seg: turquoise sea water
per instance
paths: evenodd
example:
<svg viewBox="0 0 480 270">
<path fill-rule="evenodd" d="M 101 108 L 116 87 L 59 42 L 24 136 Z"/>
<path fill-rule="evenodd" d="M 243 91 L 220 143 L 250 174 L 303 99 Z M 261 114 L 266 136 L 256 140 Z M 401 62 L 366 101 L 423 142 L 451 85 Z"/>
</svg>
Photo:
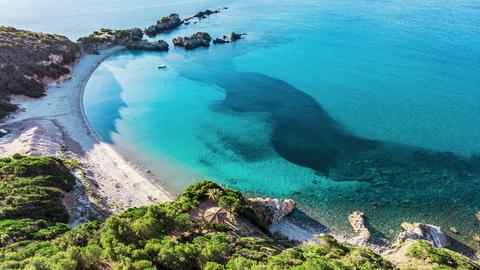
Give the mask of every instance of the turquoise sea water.
<svg viewBox="0 0 480 270">
<path fill-rule="evenodd" d="M 129 157 L 145 164 L 167 187 L 178 193 L 187 185 L 202 178 L 209 178 L 253 194 L 293 198 L 299 202 L 299 207 L 321 223 L 335 230 L 348 230 L 347 215 L 354 210 L 364 210 L 378 235 L 393 236 L 402 221 L 428 222 L 446 227 L 456 226 L 462 234 L 458 237 L 463 240 L 480 231 L 473 214 L 480 209 L 480 157 L 471 155 L 480 153 L 480 3 L 472 1 L 208 1 L 197 4 L 193 1 L 130 3 L 126 1 L 91 1 L 91 6 L 85 7 L 75 0 L 69 7 L 56 1 L 6 3 L 17 13 L 0 11 L 0 23 L 31 29 L 59 33 L 75 38 L 101 27 L 147 26 L 164 14 L 175 11 L 186 17 L 202 9 L 229 6 L 227 11 L 159 37 L 168 40 L 175 36 L 204 31 L 216 36 L 234 31 L 248 33 L 247 39 L 235 43 L 187 52 L 174 47 L 169 53 L 121 53 L 105 61 L 93 75 L 87 86 L 84 101 L 88 118 L 103 139 L 115 145 Z M 167 70 L 156 70 L 158 64 L 167 64 Z M 172 178 L 163 177 L 167 166 Z M 63 23 L 54 23 L 47 16 Z"/>
</svg>

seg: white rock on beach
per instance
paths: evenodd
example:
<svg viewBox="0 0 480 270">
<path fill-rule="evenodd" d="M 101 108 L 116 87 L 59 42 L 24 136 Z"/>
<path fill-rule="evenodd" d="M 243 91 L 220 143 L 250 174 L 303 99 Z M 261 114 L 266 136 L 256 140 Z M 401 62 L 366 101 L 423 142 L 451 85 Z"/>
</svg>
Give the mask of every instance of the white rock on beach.
<svg viewBox="0 0 480 270">
<path fill-rule="evenodd" d="M 278 224 L 286 216 L 292 213 L 295 207 L 295 201 L 290 199 L 283 199 L 261 198 L 249 198 L 250 201 L 256 214 L 260 217 L 265 224 L 269 225 L 274 224 Z"/>
<path fill-rule="evenodd" d="M 353 242 L 358 245 L 364 245 L 370 240 L 371 234 L 368 228 L 366 227 L 365 222 L 365 217 L 364 213 L 359 211 L 354 211 L 356 212 L 352 212 L 348 217 L 348 220 L 353 229 L 353 230 L 358 236 L 352 239 Z"/>
<path fill-rule="evenodd" d="M 436 247 L 441 247 L 439 248 L 447 247 L 451 245 L 451 239 L 440 227 L 428 224 L 420 223 L 409 223 L 405 222 L 400 225 L 404 231 L 399 234 L 395 241 L 396 245 L 408 239 L 421 240 L 425 240 L 429 242 Z"/>
</svg>

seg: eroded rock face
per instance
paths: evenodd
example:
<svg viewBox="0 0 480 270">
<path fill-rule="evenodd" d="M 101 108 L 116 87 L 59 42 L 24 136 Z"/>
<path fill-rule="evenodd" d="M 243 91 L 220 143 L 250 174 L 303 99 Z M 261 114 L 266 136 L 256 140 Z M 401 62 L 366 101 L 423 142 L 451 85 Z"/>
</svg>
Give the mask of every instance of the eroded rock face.
<svg viewBox="0 0 480 270">
<path fill-rule="evenodd" d="M 171 30 L 181 25 L 183 22 L 180 18 L 178 14 L 173 13 L 168 16 L 166 16 L 161 19 L 155 24 L 150 26 L 146 29 L 145 30 L 145 34 L 146 34 L 151 37 L 157 36 L 156 35 L 166 31 Z"/>
<path fill-rule="evenodd" d="M 137 41 L 130 43 L 132 44 L 127 45 L 127 48 L 131 50 L 135 50 L 154 51 L 168 51 L 169 47 L 168 43 L 163 40 L 161 40 L 154 42 L 150 42 L 146 40 L 140 40 L 142 41 Z"/>
<path fill-rule="evenodd" d="M 288 199 L 283 199 L 261 198 L 251 198 L 249 199 L 252 208 L 259 218 L 268 226 L 274 224 L 278 224 L 286 216 L 292 213 L 295 207 L 295 201 Z"/>
<path fill-rule="evenodd" d="M 447 247 L 451 245 L 451 239 L 440 227 L 428 224 L 418 223 L 409 223 L 405 222 L 400 225 L 404 231 L 400 233 L 395 242 L 398 244 L 408 239 L 421 240 L 425 240 L 429 242 L 436 247 Z"/>
<path fill-rule="evenodd" d="M 353 212 L 348 216 L 348 220 L 353 229 L 353 230 L 358 236 L 352 240 L 358 245 L 364 245 L 370 240 L 371 234 L 371 233 L 365 224 L 365 217 L 364 213 L 359 211 L 354 211 L 356 212 Z"/>
<path fill-rule="evenodd" d="M 173 44 L 177 46 L 183 47 L 188 50 L 194 49 L 200 47 L 206 47 L 210 46 L 210 44 L 211 38 L 209 34 L 205 32 L 198 32 L 189 37 L 177 37 L 172 40 Z"/>
</svg>

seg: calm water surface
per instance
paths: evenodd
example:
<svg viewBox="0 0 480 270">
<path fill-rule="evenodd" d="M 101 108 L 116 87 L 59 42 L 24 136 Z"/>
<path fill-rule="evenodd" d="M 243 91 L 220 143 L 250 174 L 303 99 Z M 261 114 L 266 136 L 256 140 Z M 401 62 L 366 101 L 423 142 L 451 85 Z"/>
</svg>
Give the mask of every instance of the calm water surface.
<svg viewBox="0 0 480 270">
<path fill-rule="evenodd" d="M 169 53 L 121 53 L 104 62 L 93 75 L 87 86 L 85 97 L 85 108 L 89 119 L 103 139 L 115 145 L 132 159 L 142 162 L 168 187 L 178 193 L 187 185 L 205 177 L 250 193 L 264 196 L 291 197 L 298 201 L 301 209 L 323 224 L 337 230 L 348 230 L 347 215 L 354 210 L 363 210 L 379 236 L 392 237 L 402 221 L 429 222 L 447 227 L 456 226 L 462 234 L 458 238 L 470 238 L 471 234 L 480 231 L 473 214 L 480 209 L 480 157 L 480 117 L 480 3 L 473 1 L 244 1 L 142 1 L 135 3 L 124 1 L 72 1 L 68 5 L 60 1 L 1 1 L 0 24 L 63 34 L 75 39 L 101 27 L 121 28 L 148 25 L 165 14 L 176 12 L 185 17 L 205 8 L 230 7 L 225 12 L 159 37 L 168 40 L 175 36 L 205 31 L 216 37 L 234 31 L 248 33 L 247 39 L 235 43 L 187 52 L 174 47 Z M 167 64 L 167 70 L 156 70 L 158 64 Z"/>
</svg>

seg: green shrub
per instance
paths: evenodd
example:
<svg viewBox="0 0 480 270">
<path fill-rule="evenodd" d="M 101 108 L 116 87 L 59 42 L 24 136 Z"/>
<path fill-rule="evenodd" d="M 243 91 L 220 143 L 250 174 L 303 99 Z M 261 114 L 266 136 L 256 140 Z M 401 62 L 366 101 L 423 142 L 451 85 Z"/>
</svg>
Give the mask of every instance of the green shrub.
<svg viewBox="0 0 480 270">
<path fill-rule="evenodd" d="M 447 269 L 463 269 L 467 270 L 476 269 L 474 270 L 480 269 L 480 267 L 471 261 L 467 258 L 459 254 L 443 248 L 436 248 L 431 245 L 427 242 L 422 240 L 419 240 L 414 242 L 412 246 L 409 249 L 406 255 L 412 257 L 419 259 L 424 260 L 430 263 L 436 264 L 438 270 L 443 267 Z"/>
</svg>

